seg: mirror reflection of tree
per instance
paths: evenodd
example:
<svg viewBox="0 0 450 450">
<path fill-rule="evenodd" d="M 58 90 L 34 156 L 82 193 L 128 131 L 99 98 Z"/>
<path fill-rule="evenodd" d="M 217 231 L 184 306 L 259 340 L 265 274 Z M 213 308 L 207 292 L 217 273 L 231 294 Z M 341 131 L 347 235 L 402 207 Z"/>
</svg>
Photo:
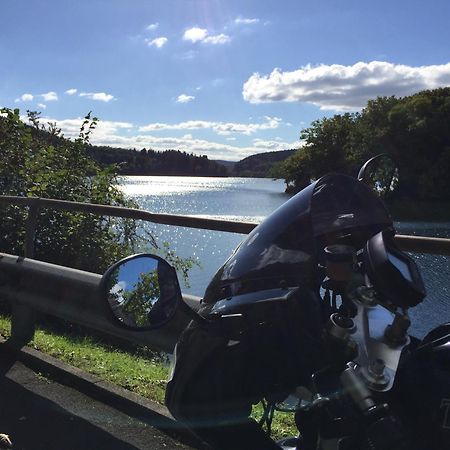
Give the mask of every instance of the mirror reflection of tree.
<svg viewBox="0 0 450 450">
<path fill-rule="evenodd" d="M 398 170 L 395 166 L 395 163 L 389 158 L 381 158 L 376 164 L 370 172 L 367 180 L 366 180 L 369 185 L 379 196 L 383 198 L 389 195 L 395 188 L 398 182 Z"/>
<path fill-rule="evenodd" d="M 123 293 L 123 302 L 121 306 L 122 311 L 130 318 L 133 320 L 136 326 L 146 326 L 150 325 L 148 314 L 149 314 L 153 306 L 158 300 L 160 295 L 160 291 L 157 271 L 155 270 L 148 272 L 141 272 L 134 286 L 129 286 Z"/>
</svg>

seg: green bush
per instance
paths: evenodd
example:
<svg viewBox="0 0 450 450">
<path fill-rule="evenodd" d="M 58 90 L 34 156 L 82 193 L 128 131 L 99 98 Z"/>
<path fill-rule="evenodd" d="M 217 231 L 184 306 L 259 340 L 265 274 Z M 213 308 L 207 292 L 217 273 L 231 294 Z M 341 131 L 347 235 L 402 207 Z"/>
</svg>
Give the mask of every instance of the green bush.
<svg viewBox="0 0 450 450">
<path fill-rule="evenodd" d="M 35 112 L 26 112 L 31 126 L 25 124 L 18 109 L 1 108 L 0 113 L 0 194 L 29 197 L 39 197 L 126 207 L 138 207 L 134 202 L 126 198 L 121 190 L 117 188 L 117 166 L 100 167 L 86 152 L 90 137 L 98 122 L 97 118 L 88 114 L 82 122 L 78 138 L 74 140 L 66 139 L 56 125 L 51 123 L 42 124 Z M 142 234 L 139 234 L 137 224 L 134 220 L 46 209 L 41 209 L 38 216 L 35 243 L 35 259 L 100 273 L 117 260 L 134 252 L 144 244 Z M 0 252 L 23 255 L 27 209 L 21 206 L 1 205 L 0 238 Z M 181 260 L 165 245 L 159 247 L 150 235 L 149 243 L 155 252 L 167 257 L 185 276 L 192 265 L 192 259 Z"/>
</svg>

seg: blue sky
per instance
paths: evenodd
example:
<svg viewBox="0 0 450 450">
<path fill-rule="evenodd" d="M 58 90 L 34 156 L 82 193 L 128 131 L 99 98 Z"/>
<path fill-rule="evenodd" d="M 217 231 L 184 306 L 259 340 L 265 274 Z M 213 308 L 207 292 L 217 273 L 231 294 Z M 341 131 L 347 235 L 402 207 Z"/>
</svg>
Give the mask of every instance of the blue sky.
<svg viewBox="0 0 450 450">
<path fill-rule="evenodd" d="M 134 148 L 175 149 L 206 155 L 212 159 L 237 160 L 254 153 L 298 147 L 300 131 L 314 120 L 343 111 L 356 111 L 378 95 L 407 95 L 424 89 L 450 85 L 450 1 L 375 1 L 318 0 L 312 1 L 154 0 L 0 0 L 0 106 L 42 111 L 42 116 L 58 123 L 68 137 L 76 135 L 82 116 L 91 110 L 102 120 L 93 139 L 93 143 Z"/>
</svg>

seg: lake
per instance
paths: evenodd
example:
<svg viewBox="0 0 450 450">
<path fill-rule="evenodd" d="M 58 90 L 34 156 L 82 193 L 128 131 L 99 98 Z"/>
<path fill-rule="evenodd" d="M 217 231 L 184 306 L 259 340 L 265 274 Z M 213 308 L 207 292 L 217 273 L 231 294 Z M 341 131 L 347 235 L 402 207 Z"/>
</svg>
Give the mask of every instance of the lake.
<svg viewBox="0 0 450 450">
<path fill-rule="evenodd" d="M 136 200 L 140 207 L 151 212 L 183 215 L 258 223 L 290 197 L 284 193 L 284 182 L 280 180 L 249 178 L 166 177 L 156 176 L 130 176 L 122 178 L 121 189 L 130 197 Z M 145 228 L 157 236 L 157 242 L 167 241 L 180 256 L 196 258 L 202 267 L 195 267 L 190 273 L 190 287 L 182 286 L 182 291 L 195 295 L 202 296 L 209 280 L 245 236 L 238 234 L 153 224 L 145 224 Z M 411 311 L 415 335 L 424 335 L 430 328 L 446 320 L 450 322 L 450 265 L 447 258 L 431 255 L 413 255 L 419 265 L 429 294 L 424 302 Z M 395 222 L 398 233 L 445 237 L 450 237 L 450 223 L 420 222 Z"/>
</svg>

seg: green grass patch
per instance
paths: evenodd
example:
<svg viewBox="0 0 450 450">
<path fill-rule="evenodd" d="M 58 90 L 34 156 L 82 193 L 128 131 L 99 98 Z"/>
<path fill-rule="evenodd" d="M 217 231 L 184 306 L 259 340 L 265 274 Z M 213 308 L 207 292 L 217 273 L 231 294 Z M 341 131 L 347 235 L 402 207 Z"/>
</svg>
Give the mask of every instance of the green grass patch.
<svg viewBox="0 0 450 450">
<path fill-rule="evenodd" d="M 164 400 L 164 392 L 169 369 L 162 364 L 158 357 L 152 358 L 135 355 L 95 341 L 92 337 L 56 334 L 42 328 L 37 328 L 33 340 L 27 345 L 73 366 L 81 369 L 152 400 L 162 404 Z M 0 334 L 6 338 L 10 336 L 10 322 L 8 318 L 0 317 Z"/>
<path fill-rule="evenodd" d="M 47 354 L 73 366 L 95 375 L 102 379 L 113 383 L 161 404 L 164 404 L 164 393 L 169 369 L 158 356 L 134 354 L 97 341 L 94 337 L 52 332 L 42 327 L 37 327 L 34 338 L 27 346 Z M 272 427 L 272 435 L 275 439 L 297 434 L 292 414 L 276 413 Z M 7 339 L 10 335 L 10 319 L 4 316 L 0 316 L 0 335 Z M 255 405 L 252 415 L 257 421 L 262 415 L 262 405 Z"/>
</svg>

